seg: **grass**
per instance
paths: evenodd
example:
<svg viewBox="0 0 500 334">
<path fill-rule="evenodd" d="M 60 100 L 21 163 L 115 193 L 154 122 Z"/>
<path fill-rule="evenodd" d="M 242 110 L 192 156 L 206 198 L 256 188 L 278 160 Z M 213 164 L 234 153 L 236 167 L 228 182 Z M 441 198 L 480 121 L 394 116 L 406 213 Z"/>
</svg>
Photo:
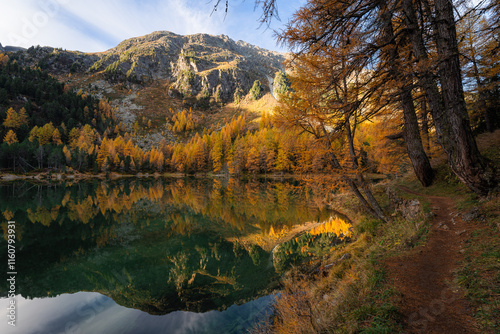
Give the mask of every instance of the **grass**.
<svg viewBox="0 0 500 334">
<path fill-rule="evenodd" d="M 475 310 L 474 315 L 479 326 L 484 333 L 500 333 L 500 251 L 498 245 L 500 245 L 500 219 L 499 215 L 500 199 L 497 197 L 490 200 L 476 203 L 485 218 L 475 222 L 475 229 L 468 240 L 465 249 L 465 257 L 457 274 L 457 282 L 463 287 L 466 292 L 466 296 L 471 303 Z M 471 206 L 471 202 L 464 198 L 462 205 L 467 208 Z"/>
<path fill-rule="evenodd" d="M 500 333 L 500 252 L 499 248 L 500 242 L 500 198 L 498 192 L 485 199 L 481 199 L 471 193 L 461 196 L 457 202 L 457 207 L 465 213 L 473 208 L 479 209 L 481 216 L 473 222 L 475 229 L 468 240 L 465 249 L 465 257 L 457 274 L 457 281 L 465 290 L 466 296 L 474 308 L 474 316 L 483 333 Z M 483 155 L 492 162 L 498 170 L 500 163 L 500 129 L 495 132 L 483 134 L 477 137 L 477 144 Z"/>
<path fill-rule="evenodd" d="M 270 112 L 277 105 L 277 101 L 272 97 L 270 93 L 268 93 L 258 100 L 254 101 L 247 97 L 244 97 L 240 103 L 231 102 L 221 108 L 220 112 L 219 112 L 210 116 L 209 125 L 214 124 L 227 122 L 229 120 L 234 116 L 237 116 L 241 114 L 245 114 L 248 122 L 255 121 L 257 126 L 259 122 L 262 112 L 265 111 Z"/>
</svg>

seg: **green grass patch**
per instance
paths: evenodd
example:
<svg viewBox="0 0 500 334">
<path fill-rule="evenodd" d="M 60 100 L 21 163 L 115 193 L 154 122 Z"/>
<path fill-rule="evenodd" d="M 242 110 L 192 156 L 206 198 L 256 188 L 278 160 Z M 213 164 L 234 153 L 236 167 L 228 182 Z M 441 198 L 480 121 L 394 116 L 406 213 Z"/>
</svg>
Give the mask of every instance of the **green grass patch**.
<svg viewBox="0 0 500 334">
<path fill-rule="evenodd" d="M 465 259 L 462 264 L 457 276 L 457 282 L 466 290 L 466 296 L 475 309 L 474 315 L 483 333 L 500 333 L 500 301 L 498 297 L 500 294 L 500 252 L 497 247 L 500 243 L 500 236 L 497 217 L 488 223 L 478 223 L 477 229 L 473 232 L 467 242 L 465 250 Z"/>
</svg>

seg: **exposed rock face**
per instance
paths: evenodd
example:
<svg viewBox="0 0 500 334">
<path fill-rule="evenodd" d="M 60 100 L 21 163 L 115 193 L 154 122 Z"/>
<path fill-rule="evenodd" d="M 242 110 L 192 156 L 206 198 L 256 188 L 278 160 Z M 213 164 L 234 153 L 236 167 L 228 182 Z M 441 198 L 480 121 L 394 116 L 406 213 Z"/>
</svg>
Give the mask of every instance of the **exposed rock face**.
<svg viewBox="0 0 500 334">
<path fill-rule="evenodd" d="M 241 41 L 235 42 L 225 35 L 215 36 L 204 34 L 199 34 L 184 36 L 161 30 L 145 36 L 125 40 L 114 48 L 103 53 L 91 54 L 64 51 L 51 48 L 31 48 L 24 53 L 25 60 L 29 63 L 41 62 L 50 70 L 64 72 L 103 72 L 108 80 L 117 81 L 146 82 L 160 79 L 172 81 L 172 94 L 179 93 L 185 97 L 211 98 L 221 102 L 233 101 L 235 94 L 246 95 L 256 79 L 266 82 L 268 77 L 273 78 L 275 73 L 280 69 L 285 58 L 283 54 L 266 50 Z"/>
<path fill-rule="evenodd" d="M 219 101 L 228 101 L 233 99 L 235 92 L 241 90 L 245 95 L 249 91 L 254 81 L 258 79 L 265 79 L 266 75 L 273 76 L 275 72 L 279 70 L 284 59 L 282 54 L 265 50 L 240 41 L 235 42 L 225 35 L 213 36 L 205 34 L 199 34 L 184 36 L 174 34 L 170 32 L 156 32 L 149 35 L 126 40 L 107 52 L 91 67 L 92 71 L 103 70 L 116 78 L 145 82 L 156 79 L 167 79 L 173 82 L 172 89 L 176 90 L 185 96 L 206 98 L 212 97 Z"/>
</svg>

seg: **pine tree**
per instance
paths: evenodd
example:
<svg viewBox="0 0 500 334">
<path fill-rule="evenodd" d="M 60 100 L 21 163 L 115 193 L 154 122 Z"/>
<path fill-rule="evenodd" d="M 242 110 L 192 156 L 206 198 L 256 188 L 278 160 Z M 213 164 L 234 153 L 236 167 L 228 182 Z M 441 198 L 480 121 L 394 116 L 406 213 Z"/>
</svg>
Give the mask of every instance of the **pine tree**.
<svg viewBox="0 0 500 334">
<path fill-rule="evenodd" d="M 257 100 L 261 98 L 263 89 L 260 80 L 255 80 L 251 89 L 249 93 L 252 100 Z"/>
</svg>

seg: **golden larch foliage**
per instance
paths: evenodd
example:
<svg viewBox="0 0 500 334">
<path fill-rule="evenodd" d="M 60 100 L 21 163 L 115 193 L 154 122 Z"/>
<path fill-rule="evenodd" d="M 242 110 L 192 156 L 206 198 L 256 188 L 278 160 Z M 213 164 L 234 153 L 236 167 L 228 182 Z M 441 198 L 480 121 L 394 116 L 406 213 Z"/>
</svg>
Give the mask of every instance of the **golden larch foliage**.
<svg viewBox="0 0 500 334">
<path fill-rule="evenodd" d="M 338 238 L 342 239 L 351 235 L 351 225 L 345 221 L 337 217 L 335 217 L 320 225 L 310 230 L 307 234 L 314 235 L 318 235 L 324 233 L 334 233 Z"/>
<path fill-rule="evenodd" d="M 9 130 L 5 136 L 3 142 L 8 144 L 10 145 L 18 142 L 18 140 L 17 136 L 13 130 Z"/>
</svg>

